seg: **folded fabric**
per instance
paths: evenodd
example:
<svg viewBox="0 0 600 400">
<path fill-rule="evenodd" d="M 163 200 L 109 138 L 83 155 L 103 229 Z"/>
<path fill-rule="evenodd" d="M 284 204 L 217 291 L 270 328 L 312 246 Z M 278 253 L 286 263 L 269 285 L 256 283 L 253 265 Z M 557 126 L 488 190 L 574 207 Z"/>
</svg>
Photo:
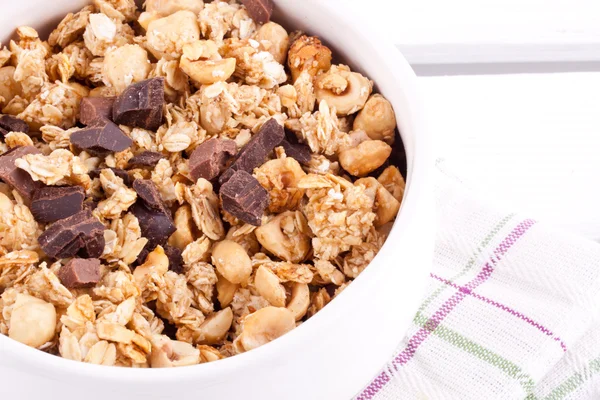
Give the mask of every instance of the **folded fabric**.
<svg viewBox="0 0 600 400">
<path fill-rule="evenodd" d="M 485 200 L 465 188 L 458 180 L 447 173 L 442 162 L 436 170 L 436 217 L 437 229 L 435 254 L 426 295 L 413 320 L 412 325 L 389 362 L 354 399 L 358 400 L 417 399 L 503 400 L 514 399 L 538 400 L 579 399 L 600 399 L 600 245 L 550 227 L 514 213 L 505 213 L 492 209 Z"/>
</svg>

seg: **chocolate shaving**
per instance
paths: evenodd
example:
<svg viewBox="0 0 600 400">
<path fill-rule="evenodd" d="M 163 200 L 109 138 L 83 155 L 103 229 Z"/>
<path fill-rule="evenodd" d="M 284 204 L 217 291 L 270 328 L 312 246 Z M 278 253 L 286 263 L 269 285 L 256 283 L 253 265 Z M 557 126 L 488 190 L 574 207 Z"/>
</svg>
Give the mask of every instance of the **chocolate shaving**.
<svg viewBox="0 0 600 400">
<path fill-rule="evenodd" d="M 245 171 L 236 171 L 233 175 L 220 189 L 220 195 L 223 209 L 242 221 L 260 227 L 263 214 L 269 203 L 269 194 L 252 175 Z"/>
<path fill-rule="evenodd" d="M 162 199 L 159 191 L 156 185 L 153 181 L 149 180 L 138 179 L 133 182 L 133 189 L 135 190 L 141 201 L 143 201 L 144 205 L 150 209 L 162 212 L 170 215 Z"/>
<path fill-rule="evenodd" d="M 241 2 L 246 8 L 248 13 L 252 19 L 256 22 L 260 24 L 264 24 L 270 21 L 273 10 L 274 5 L 272 0 L 241 0 Z"/>
<path fill-rule="evenodd" d="M 47 223 L 52 222 L 69 217 L 81 211 L 83 206 L 83 202 L 85 198 L 85 194 L 83 188 L 79 186 L 58 187 L 52 186 L 46 186 L 35 191 L 32 200 L 30 209 L 34 217 L 38 222 Z"/>
<path fill-rule="evenodd" d="M 101 277 L 100 270 L 100 260 L 95 258 L 85 259 L 77 258 L 73 258 L 59 269 L 57 276 L 65 287 L 72 289 L 76 289 L 93 287 L 99 282 Z"/>
<path fill-rule="evenodd" d="M 132 139 L 127 136 L 117 125 L 105 118 L 100 118 L 95 120 L 87 127 L 72 133 L 70 137 L 70 142 L 79 149 L 83 149 L 93 154 L 103 155 L 110 152 L 120 152 L 130 147 L 133 143 Z"/>
<path fill-rule="evenodd" d="M 104 238 L 103 236 L 105 228 L 103 224 L 95 218 L 89 210 L 84 210 L 72 216 L 58 221 L 49 226 L 40 236 L 38 239 L 41 249 L 50 257 L 57 258 L 66 258 L 75 256 L 77 254 L 87 258 L 93 258 L 100 257 L 104 248 Z"/>
<path fill-rule="evenodd" d="M 270 118 L 241 150 L 233 164 L 219 177 L 219 182 L 222 186 L 237 171 L 244 171 L 251 173 L 257 167 L 263 164 L 270 152 L 284 140 L 284 128 L 278 123 L 276 119 Z"/>
<path fill-rule="evenodd" d="M 95 121 L 101 118 L 112 120 L 112 108 L 115 101 L 116 97 L 84 97 L 80 103 L 80 114 L 79 121 L 85 125 L 90 125 Z"/>
<path fill-rule="evenodd" d="M 29 133 L 29 125 L 24 121 L 15 117 L 8 115 L 2 115 L 0 118 L 0 138 L 3 138 L 7 134 L 11 132 L 18 132 Z"/>
<path fill-rule="evenodd" d="M 183 267 L 184 261 L 182 255 L 182 251 L 175 247 L 169 245 L 165 245 L 164 250 L 169 260 L 169 270 L 173 271 L 179 274 L 183 273 Z"/>
<path fill-rule="evenodd" d="M 163 107 L 165 103 L 164 94 L 164 77 L 157 77 L 130 85 L 115 101 L 113 105 L 113 120 L 115 123 L 132 127 L 138 127 L 152 131 L 156 131 L 162 123 L 163 115 Z"/>
<path fill-rule="evenodd" d="M 311 158 L 311 153 L 310 148 L 308 145 L 300 143 L 294 133 L 287 130 L 285 132 L 285 138 L 280 144 L 284 149 L 286 153 L 286 156 L 293 158 L 301 164 L 306 165 L 310 162 Z"/>
<path fill-rule="evenodd" d="M 17 191 L 20 195 L 28 201 L 30 201 L 36 189 L 38 189 L 44 185 L 40 182 L 35 182 L 27 172 L 16 167 L 15 162 L 17 159 L 29 154 L 39 154 L 40 152 L 35 146 L 21 146 L 12 149 L 0 156 L 0 179 Z"/>
<path fill-rule="evenodd" d="M 213 138 L 199 145 L 192 153 L 189 160 L 189 166 L 190 174 L 195 182 L 201 178 L 211 181 L 220 175 L 225 168 L 227 161 L 237 153 L 237 146 L 235 141 Z"/>
<path fill-rule="evenodd" d="M 128 162 L 129 168 L 148 167 L 155 167 L 158 162 L 162 159 L 167 157 L 161 153 L 157 152 L 149 151 L 144 151 L 131 158 Z"/>
</svg>

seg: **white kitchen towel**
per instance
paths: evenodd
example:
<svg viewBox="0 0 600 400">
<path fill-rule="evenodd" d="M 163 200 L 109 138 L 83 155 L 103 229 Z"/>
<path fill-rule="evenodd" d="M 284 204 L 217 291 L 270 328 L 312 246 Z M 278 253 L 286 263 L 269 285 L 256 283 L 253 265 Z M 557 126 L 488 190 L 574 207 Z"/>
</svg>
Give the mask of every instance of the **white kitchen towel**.
<svg viewBox="0 0 600 400">
<path fill-rule="evenodd" d="M 360 400 L 422 399 L 501 400 L 522 399 L 531 400 L 600 399 L 600 245 L 513 213 L 504 213 L 487 206 L 488 202 L 468 190 L 455 178 L 446 172 L 443 163 L 438 163 L 436 182 L 436 213 L 437 229 L 435 255 L 426 295 L 406 336 L 389 362 L 355 399 Z"/>
</svg>

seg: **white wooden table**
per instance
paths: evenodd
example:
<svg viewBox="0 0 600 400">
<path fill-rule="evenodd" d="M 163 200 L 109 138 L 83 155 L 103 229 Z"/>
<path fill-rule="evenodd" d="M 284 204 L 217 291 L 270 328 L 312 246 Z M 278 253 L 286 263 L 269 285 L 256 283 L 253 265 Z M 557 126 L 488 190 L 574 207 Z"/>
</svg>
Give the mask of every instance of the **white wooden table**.
<svg viewBox="0 0 600 400">
<path fill-rule="evenodd" d="M 382 31 L 395 42 L 420 76 L 420 84 L 438 156 L 444 158 L 465 182 L 486 194 L 504 208 L 514 209 L 600 241 L 600 3 L 596 0 L 463 0 L 444 1 L 424 0 L 415 1 L 393 0 L 330 0 L 339 2 L 341 7 L 350 7 L 363 16 L 366 23 Z M 510 74 L 515 71 L 527 73 Z"/>
</svg>

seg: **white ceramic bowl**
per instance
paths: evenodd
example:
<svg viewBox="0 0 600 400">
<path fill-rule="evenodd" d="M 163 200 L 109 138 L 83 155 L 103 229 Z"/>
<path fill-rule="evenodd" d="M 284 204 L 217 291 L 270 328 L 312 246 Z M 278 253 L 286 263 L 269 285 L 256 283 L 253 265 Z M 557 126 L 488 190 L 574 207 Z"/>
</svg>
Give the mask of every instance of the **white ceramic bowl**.
<svg viewBox="0 0 600 400">
<path fill-rule="evenodd" d="M 346 9 L 319 1 L 277 0 L 275 20 L 293 29 L 301 29 L 318 36 L 334 49 L 335 54 L 374 81 L 378 89 L 394 106 L 407 155 L 408 173 L 406 193 L 399 216 L 386 243 L 369 267 L 337 298 L 309 321 L 285 336 L 256 350 L 217 362 L 184 368 L 141 370 L 98 366 L 74 362 L 40 352 L 0 335 L 0 397 L 20 399 L 48 398 L 97 400 L 204 399 L 350 399 L 373 377 L 389 358 L 403 336 L 420 300 L 431 257 L 433 233 L 429 170 L 431 164 L 428 139 L 416 93 L 414 72 L 388 39 L 372 32 L 366 25 L 378 21 L 364 21 L 347 13 Z M 68 12 L 77 10 L 86 4 L 87 0 L 20 0 L 3 3 L 0 15 L 0 40 L 5 44 L 18 25 L 30 25 L 45 33 Z"/>
</svg>

